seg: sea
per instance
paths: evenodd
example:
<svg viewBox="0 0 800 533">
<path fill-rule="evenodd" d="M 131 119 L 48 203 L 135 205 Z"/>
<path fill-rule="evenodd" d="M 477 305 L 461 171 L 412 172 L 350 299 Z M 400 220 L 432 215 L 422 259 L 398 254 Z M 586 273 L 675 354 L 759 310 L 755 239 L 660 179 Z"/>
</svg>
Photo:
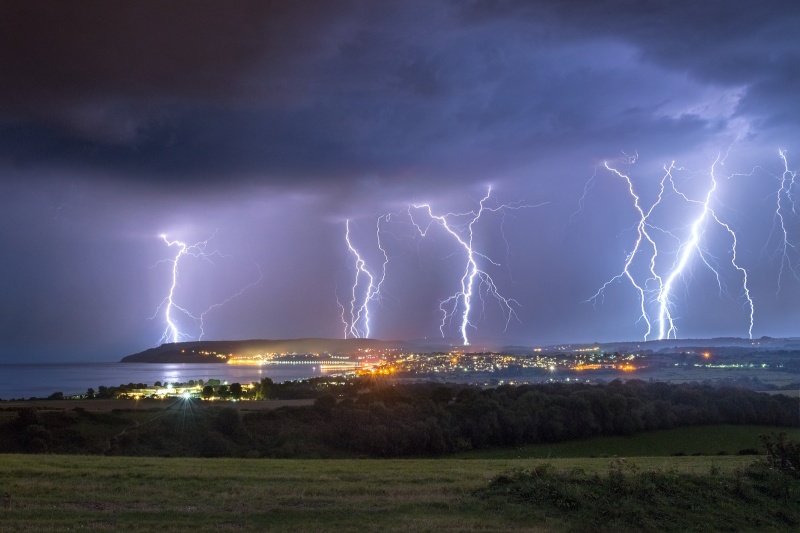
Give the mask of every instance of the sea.
<svg viewBox="0 0 800 533">
<path fill-rule="evenodd" d="M 304 379 L 329 375 L 318 366 L 312 365 L 251 365 L 124 363 L 106 363 L 0 364 L 0 399 L 7 400 L 35 397 L 45 398 L 55 392 L 62 392 L 66 396 L 85 393 L 89 387 L 97 390 L 99 386 L 116 386 L 129 383 L 144 383 L 151 386 L 158 380 L 161 384 L 214 379 L 218 379 L 223 382 L 248 384 L 268 377 L 276 382 Z"/>
</svg>

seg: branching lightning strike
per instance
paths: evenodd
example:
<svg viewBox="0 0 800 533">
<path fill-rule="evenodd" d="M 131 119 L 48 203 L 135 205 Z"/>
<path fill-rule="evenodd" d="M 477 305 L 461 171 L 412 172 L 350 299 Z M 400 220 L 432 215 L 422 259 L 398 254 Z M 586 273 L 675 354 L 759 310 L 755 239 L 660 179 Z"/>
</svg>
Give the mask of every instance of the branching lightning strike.
<svg viewBox="0 0 800 533">
<path fill-rule="evenodd" d="M 780 294 L 782 279 L 784 275 L 784 270 L 787 266 L 795 279 L 800 280 L 800 265 L 794 265 L 790 253 L 798 251 L 798 246 L 793 240 L 786 222 L 790 215 L 797 216 L 799 214 L 794 190 L 797 186 L 797 172 L 789 170 L 788 162 L 785 150 L 780 150 L 779 155 L 783 163 L 783 171 L 779 179 L 779 188 L 776 195 L 776 203 L 773 227 L 773 233 L 779 225 L 781 236 L 776 253 L 780 255 L 780 264 L 778 276 L 778 285 L 776 293 L 776 297 Z"/>
<path fill-rule="evenodd" d="M 766 256 L 777 233 L 777 246 L 772 250 L 773 256 L 779 258 L 779 264 L 775 297 L 779 299 L 786 268 L 791 272 L 791 276 L 800 282 L 800 247 L 797 220 L 800 215 L 800 208 L 797 204 L 798 185 L 797 171 L 790 170 L 786 150 L 777 150 L 784 169 L 780 173 L 776 174 L 761 166 L 756 166 L 748 173 L 735 174 L 728 177 L 752 177 L 758 173 L 763 173 L 777 181 L 778 186 L 774 193 L 775 197 L 772 226 L 770 233 L 762 249 L 762 254 Z"/>
<path fill-rule="evenodd" d="M 715 173 L 717 165 L 722 165 L 725 160 L 718 155 L 710 170 L 711 184 L 703 201 L 693 200 L 678 189 L 673 178 L 674 162 L 664 168 L 665 173 L 660 181 L 657 197 L 646 211 L 642 204 L 642 199 L 636 192 L 630 176 L 605 163 L 605 168 L 618 177 L 625 180 L 639 218 L 636 228 L 637 234 L 632 251 L 628 254 L 621 272 L 606 282 L 587 302 L 596 303 L 604 297 L 606 289 L 614 282 L 626 278 L 637 292 L 640 316 L 638 320 L 646 323 L 645 340 L 652 334 L 654 321 L 658 326 L 658 339 L 675 338 L 677 333 L 673 311 L 675 303 L 672 295 L 675 283 L 680 278 L 684 278 L 690 270 L 693 257 L 697 256 L 715 275 L 721 293 L 725 291 L 719 269 L 703 241 L 709 224 L 715 224 L 731 237 L 731 245 L 725 249 L 731 257 L 730 265 L 742 278 L 742 296 L 749 311 L 749 324 L 748 333 L 751 338 L 754 324 L 754 303 L 748 287 L 748 272 L 737 261 L 737 236 L 733 229 L 718 216 L 712 205 L 718 185 Z M 689 236 L 683 241 L 673 233 L 651 223 L 651 216 L 662 203 L 668 182 L 672 191 L 686 203 L 700 207 L 700 214 L 691 222 Z M 658 273 L 660 264 L 658 243 L 654 237 L 656 231 L 677 240 L 679 244 L 675 259 L 664 276 Z M 647 277 L 635 275 L 633 263 L 639 253 L 648 259 Z M 657 308 L 657 318 L 651 318 L 652 305 Z M 628 158 L 627 163 L 632 163 L 636 160 Z"/>
<path fill-rule="evenodd" d="M 351 297 L 349 307 L 349 321 L 346 317 L 347 311 L 340 302 L 341 316 L 344 327 L 344 338 L 369 338 L 371 331 L 371 324 L 370 303 L 380 300 L 382 286 L 386 277 L 386 271 L 389 260 L 388 255 L 381 242 L 381 223 L 388 221 L 390 215 L 382 215 L 377 218 L 376 229 L 377 246 L 383 256 L 383 260 L 380 274 L 371 272 L 367 267 L 366 262 L 352 243 L 350 232 L 350 219 L 346 220 L 346 226 L 345 239 L 349 253 L 355 258 L 355 276 L 351 291 Z"/>
<path fill-rule="evenodd" d="M 647 284 L 651 279 L 661 285 L 661 279 L 655 271 L 655 263 L 659 252 L 655 241 L 647 230 L 660 230 L 649 222 L 650 217 L 663 198 L 666 176 L 662 178 L 657 199 L 645 213 L 641 205 L 641 199 L 636 193 L 631 178 L 618 170 L 609 166 L 608 163 L 604 163 L 605 168 L 627 182 L 629 193 L 634 201 L 634 206 L 639 214 L 640 218 L 636 226 L 637 236 L 633 249 L 628 255 L 621 272 L 603 284 L 600 288 L 588 301 L 596 303 L 598 299 L 602 299 L 608 286 L 624 277 L 628 280 L 637 292 L 639 297 L 640 313 L 639 320 L 644 321 L 647 329 L 644 335 L 645 341 L 652 331 L 652 324 L 647 311 Z M 643 282 L 639 282 L 630 270 L 636 256 L 640 251 L 643 241 L 645 241 L 651 250 L 649 265 L 649 272 L 652 277 Z"/>
<path fill-rule="evenodd" d="M 151 319 L 155 318 L 162 309 L 164 309 L 164 319 L 166 323 L 166 328 L 158 344 L 169 343 L 175 343 L 193 339 L 192 335 L 181 330 L 173 313 L 182 314 L 195 322 L 200 332 L 197 340 L 201 340 L 205 333 L 204 324 L 206 316 L 209 312 L 226 304 L 260 282 L 264 278 L 260 266 L 258 278 L 221 302 L 213 304 L 200 313 L 192 312 L 177 303 L 175 293 L 178 286 L 179 268 L 180 259 L 184 256 L 189 256 L 211 262 L 213 257 L 231 257 L 216 250 L 209 252 L 205 251 L 209 241 L 214 238 L 216 232 L 206 240 L 189 245 L 177 240 L 170 241 L 165 234 L 159 236 L 169 247 L 177 246 L 178 251 L 174 258 L 161 260 L 158 264 L 165 262 L 171 263 L 172 278 L 168 294 L 157 308 Z"/>
<path fill-rule="evenodd" d="M 677 276 L 684 276 L 684 272 L 688 267 L 692 257 L 696 253 L 704 263 L 716 276 L 720 291 L 724 291 L 717 268 L 711 265 L 707 257 L 708 253 L 701 245 L 701 240 L 704 236 L 708 225 L 712 220 L 730 235 L 732 242 L 728 249 L 731 256 L 730 264 L 742 277 L 742 293 L 749 311 L 749 320 L 748 335 L 751 339 L 753 334 L 755 308 L 748 285 L 748 272 L 737 262 L 737 248 L 738 242 L 736 234 L 730 226 L 719 218 L 712 206 L 712 201 L 718 185 L 715 173 L 717 164 L 724 165 L 724 159 L 718 156 L 710 168 L 711 185 L 703 202 L 690 199 L 676 188 L 671 172 L 668 172 L 669 180 L 673 190 L 681 197 L 689 203 L 701 206 L 701 213 L 692 224 L 689 239 L 681 244 L 679 248 L 678 257 L 664 283 L 660 285 L 660 291 L 657 298 L 659 306 L 659 339 L 676 337 L 677 331 L 670 309 L 673 304 L 670 298 L 672 289 Z"/>
<path fill-rule="evenodd" d="M 485 205 L 491 197 L 491 187 L 486 194 L 481 200 L 476 210 L 460 213 L 449 213 L 442 215 L 436 215 L 429 204 L 414 204 L 408 208 L 408 215 L 419 236 L 425 238 L 432 225 L 439 225 L 454 238 L 460 247 L 464 250 L 466 261 L 460 281 L 460 290 L 441 301 L 439 307 L 442 314 L 440 333 L 445 337 L 445 328 L 450 320 L 461 310 L 460 324 L 458 329 L 464 345 L 469 345 L 469 328 L 477 329 L 470 317 L 473 307 L 473 298 L 477 296 L 483 304 L 484 293 L 493 296 L 500 306 L 506 320 L 506 330 L 512 318 L 519 320 L 515 310 L 521 305 L 515 299 L 502 296 L 491 276 L 479 266 L 478 260 L 484 260 L 494 266 L 501 265 L 475 249 L 474 240 L 474 227 L 485 212 L 496 212 L 505 213 L 510 210 L 515 210 L 534 206 L 519 204 L 503 204 L 493 207 Z M 425 211 L 431 220 L 424 228 L 415 221 L 412 209 Z M 459 219 L 465 221 L 458 224 Z"/>
</svg>

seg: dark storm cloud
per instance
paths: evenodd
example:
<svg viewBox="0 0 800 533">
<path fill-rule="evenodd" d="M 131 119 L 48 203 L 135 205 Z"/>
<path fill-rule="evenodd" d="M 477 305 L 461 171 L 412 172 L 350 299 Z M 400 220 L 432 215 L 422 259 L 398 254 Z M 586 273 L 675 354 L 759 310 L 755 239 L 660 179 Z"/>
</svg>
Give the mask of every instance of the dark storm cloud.
<svg viewBox="0 0 800 533">
<path fill-rule="evenodd" d="M 777 148 L 787 148 L 790 169 L 797 166 L 800 3 L 765 1 L 394 1 L 55 1 L 29 0 L 0 2 L 0 291 L 0 339 L 10 358 L 111 358 L 152 346 L 164 332 L 162 316 L 150 319 L 164 296 L 170 272 L 158 261 L 174 257 L 159 234 L 193 243 L 214 236 L 213 245 L 229 256 L 209 278 L 184 277 L 180 294 L 201 309 L 252 283 L 259 265 L 264 281 L 208 319 L 210 339 L 342 335 L 339 301 L 346 301 L 353 270 L 344 240 L 344 218 L 352 220 L 353 239 L 374 266 L 382 259 L 376 246 L 376 213 L 397 212 L 414 202 L 430 202 L 437 213 L 472 210 L 491 183 L 497 200 L 547 205 L 482 222 L 480 239 L 499 266 L 496 277 L 504 293 L 519 300 L 521 323 L 506 325 L 489 311 L 474 333 L 523 343 L 642 338 L 635 291 L 625 282 L 611 285 L 605 305 L 582 303 L 618 271 L 634 245 L 636 213 L 626 184 L 601 166 L 605 160 L 628 168 L 644 205 L 654 200 L 665 162 L 691 169 L 679 184 L 692 199 L 704 197 L 713 158 L 731 148 L 725 171 L 741 174 L 720 184 L 720 211 L 739 232 L 740 256 L 751 275 L 757 334 L 796 334 L 798 284 L 785 278 L 780 298 L 775 296 L 779 263 L 772 257 L 776 185 L 782 168 Z M 405 338 L 439 335 L 439 302 L 453 293 L 460 257 L 445 233 L 420 240 L 402 212 L 385 230 L 390 257 L 382 307 L 375 310 L 375 336 Z M 745 334 L 739 299 L 721 300 L 713 277 L 700 268 L 680 299 L 681 335 Z M 691 227 L 692 206 L 665 207 L 658 222 L 677 235 Z M 636 166 L 623 165 L 620 152 L 640 155 Z M 786 219 L 790 231 L 798 232 L 797 219 Z M 659 271 L 675 257 L 664 252 Z"/>
<path fill-rule="evenodd" d="M 30 146 L 29 157 L 62 162 L 68 153 L 72 164 L 111 166 L 118 160 L 123 170 L 142 145 L 160 141 L 167 148 L 174 137 L 173 121 L 187 115 L 187 106 L 220 106 L 233 109 L 267 99 L 274 104 L 284 105 L 297 99 L 297 86 L 286 86 L 283 80 L 297 64 L 320 48 L 319 38 L 323 29 L 334 26 L 337 14 L 346 12 L 346 3 L 240 1 L 234 6 L 204 1 L 180 2 L 104 2 L 15 1 L 0 4 L 0 68 L 4 72 L 0 92 L 4 137 L 19 139 L 7 157 L 25 159 L 24 145 Z M 143 170 L 148 171 L 145 151 Z"/>
<path fill-rule="evenodd" d="M 796 97 L 791 103 L 789 96 L 800 90 L 800 47 L 796 30 L 800 25 L 800 4 L 791 0 L 770 0 L 759 2 L 744 0 L 680 0 L 665 2 L 656 0 L 632 2 L 628 0 L 587 1 L 583 0 L 555 0 L 538 2 L 510 1 L 476 1 L 463 8 L 463 20 L 476 25 L 485 24 L 487 20 L 526 21 L 553 39 L 583 40 L 601 38 L 628 42 L 637 47 L 644 61 L 656 63 L 679 72 L 684 71 L 703 81 L 728 86 L 742 86 L 750 88 L 741 111 L 762 113 L 772 118 L 789 113 L 797 120 L 800 106 Z"/>
<path fill-rule="evenodd" d="M 22 1 L 3 2 L 1 9 L 3 33 L 0 37 L 0 62 L 5 74 L 1 93 L 4 107 L 21 107 L 29 114 L 42 107 L 76 104 L 93 99 L 120 99 L 146 102 L 190 99 L 224 101 L 254 97 L 292 98 L 292 93 L 280 84 L 280 77 L 299 59 L 313 54 L 320 46 L 320 31 L 335 24 L 337 14 L 346 13 L 347 2 L 334 3 L 311 0 L 296 2 L 266 1 L 236 1 L 226 5 L 206 0 L 170 2 L 147 0 L 134 2 L 78 1 Z M 257 68 L 267 75 L 260 80 L 247 80 L 247 74 Z"/>
<path fill-rule="evenodd" d="M 643 59 L 681 73 L 688 70 L 698 80 L 726 86 L 752 85 L 740 108 L 777 121 L 765 102 L 788 95 L 796 68 L 774 68 L 776 60 L 793 67 L 797 60 L 789 33 L 797 8 L 785 5 L 786 17 L 770 17 L 769 1 L 742 14 L 729 3 L 513 2 L 463 4 L 395 2 L 180 2 L 5 2 L 0 13 L 0 67 L 4 74 L 0 89 L 0 157 L 6 164 L 60 166 L 161 183 L 254 181 L 273 184 L 370 179 L 479 180 L 490 173 L 503 175 L 567 142 L 609 151 L 634 139 L 667 136 L 693 143 L 726 125 L 696 116 L 664 113 L 659 104 L 696 90 L 653 70 L 652 82 L 631 76 L 623 46 L 634 46 Z M 551 53 L 566 42 L 583 50 L 562 59 Z M 594 61 L 616 45 L 621 64 Z M 660 100 L 636 97 L 659 89 L 648 85 L 662 85 Z"/>
</svg>

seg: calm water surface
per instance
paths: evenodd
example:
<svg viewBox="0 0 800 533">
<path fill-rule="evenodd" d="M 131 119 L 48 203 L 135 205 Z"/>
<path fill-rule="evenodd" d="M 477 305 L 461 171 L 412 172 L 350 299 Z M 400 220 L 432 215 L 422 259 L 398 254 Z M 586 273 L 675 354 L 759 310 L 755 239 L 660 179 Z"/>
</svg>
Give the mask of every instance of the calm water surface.
<svg viewBox="0 0 800 533">
<path fill-rule="evenodd" d="M 237 382 L 245 384 L 268 377 L 277 382 L 323 376 L 318 366 L 306 365 L 292 365 L 242 366 L 222 364 L 163 364 L 141 363 L 53 363 L 49 364 L 0 364 L 0 399 L 46 397 L 58 390 L 66 395 L 84 393 L 90 387 L 97 390 L 98 386 L 116 386 L 131 382 L 151 385 L 155 382 L 185 382 L 191 380 L 219 379 L 231 383 Z"/>
</svg>

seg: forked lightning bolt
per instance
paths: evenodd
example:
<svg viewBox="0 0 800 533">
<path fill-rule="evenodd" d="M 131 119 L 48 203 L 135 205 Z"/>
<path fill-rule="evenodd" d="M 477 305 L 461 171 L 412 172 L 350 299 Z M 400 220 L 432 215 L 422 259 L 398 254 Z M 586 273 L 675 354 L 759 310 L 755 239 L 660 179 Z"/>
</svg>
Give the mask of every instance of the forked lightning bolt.
<svg viewBox="0 0 800 533">
<path fill-rule="evenodd" d="M 647 310 L 648 302 L 648 292 L 647 285 L 648 281 L 655 281 L 660 287 L 661 279 L 655 271 L 655 265 L 658 254 L 658 249 L 655 241 L 648 230 L 660 230 L 648 221 L 654 210 L 661 202 L 665 188 L 665 181 L 672 167 L 667 168 L 667 174 L 661 179 L 659 192 L 656 200 L 646 212 L 641 205 L 641 199 L 636 193 L 631 178 L 604 162 L 605 168 L 627 182 L 629 192 L 634 202 L 634 206 L 640 217 L 636 226 L 637 236 L 632 251 L 628 254 L 621 272 L 603 284 L 600 288 L 588 301 L 595 303 L 603 297 L 608 286 L 624 277 L 629 281 L 636 291 L 639 299 L 640 315 L 639 319 L 646 324 L 645 341 L 652 332 L 652 324 Z M 651 277 L 640 282 L 632 272 L 632 265 L 637 255 L 642 251 L 643 241 L 645 241 L 650 252 L 649 257 L 649 271 Z M 630 163 L 635 162 L 635 160 L 629 160 Z"/>
<path fill-rule="evenodd" d="M 204 321 L 207 314 L 214 309 L 224 305 L 261 281 L 263 275 L 259 267 L 259 277 L 236 293 L 223 301 L 212 305 L 200 313 L 192 312 L 176 302 L 176 290 L 178 286 L 179 270 L 179 264 L 182 257 L 189 256 L 211 262 L 212 257 L 228 257 L 217 250 L 206 252 L 208 242 L 216 235 L 216 231 L 212 236 L 205 240 L 190 245 L 177 240 L 170 241 L 164 233 L 159 237 L 170 247 L 176 246 L 178 251 L 173 259 L 166 259 L 158 262 L 167 262 L 172 264 L 171 270 L 172 274 L 170 287 L 167 295 L 158 307 L 151 319 L 155 318 L 162 309 L 164 309 L 164 319 L 166 323 L 166 328 L 159 343 L 175 343 L 192 339 L 192 335 L 181 331 L 174 314 L 181 314 L 193 320 L 198 326 L 200 333 L 197 340 L 201 340 L 204 334 Z"/>
<path fill-rule="evenodd" d="M 795 201 L 794 190 L 797 185 L 797 171 L 790 171 L 785 151 L 780 150 L 779 154 L 784 166 L 782 174 L 778 179 L 780 185 L 777 194 L 773 232 L 779 225 L 781 237 L 776 253 L 780 254 L 780 264 L 776 297 L 780 293 L 784 270 L 787 266 L 796 279 L 800 279 L 800 275 L 798 267 L 794 265 L 791 256 L 792 252 L 797 252 L 798 248 L 794 242 L 787 226 L 787 218 L 798 215 L 798 207 Z"/>
<path fill-rule="evenodd" d="M 355 276 L 351 291 L 351 296 L 349 308 L 349 321 L 346 317 L 347 311 L 344 306 L 340 303 L 342 321 L 344 325 L 344 338 L 369 338 L 371 331 L 371 325 L 370 304 L 380 299 L 380 292 L 386 276 L 386 271 L 389 260 L 388 255 L 381 242 L 381 223 L 388 220 L 389 215 L 382 215 L 377 219 L 376 231 L 377 246 L 383 256 L 382 268 L 379 274 L 371 272 L 367 267 L 366 262 L 352 243 L 350 231 L 350 219 L 346 220 L 345 239 L 349 253 L 355 258 Z"/>
<path fill-rule="evenodd" d="M 748 337 L 752 338 L 754 323 L 754 304 L 749 290 L 747 270 L 737 263 L 737 239 L 736 234 L 730 226 L 718 217 L 712 206 L 712 201 L 718 185 L 715 173 L 717 164 L 723 164 L 724 160 L 718 155 L 710 169 L 711 185 L 703 202 L 690 199 L 677 189 L 670 173 L 669 179 L 673 189 L 677 194 L 689 203 L 701 206 L 701 213 L 692 224 L 689 239 L 680 245 L 677 258 L 660 289 L 657 299 L 659 308 L 659 338 L 676 338 L 677 332 L 670 310 L 672 305 L 671 296 L 672 289 L 676 279 L 680 276 L 684 276 L 694 254 L 698 255 L 705 265 L 715 274 L 721 292 L 723 289 L 718 270 L 709 262 L 707 249 L 701 246 L 708 224 L 712 221 L 728 233 L 732 241 L 727 249 L 730 254 L 732 267 L 742 275 L 742 293 L 749 309 L 749 320 Z"/>
<path fill-rule="evenodd" d="M 464 251 L 466 260 L 460 282 L 460 290 L 440 302 L 439 308 L 442 313 L 442 320 L 440 324 L 440 331 L 443 337 L 449 320 L 461 310 L 459 332 L 464 345 L 469 345 L 469 328 L 476 328 L 470 317 L 473 308 L 473 299 L 476 295 L 483 301 L 482 290 L 496 299 L 505 315 L 507 328 L 512 318 L 518 320 L 516 309 L 520 304 L 514 298 L 506 298 L 499 293 L 492 277 L 480 267 L 478 261 L 483 260 L 495 266 L 501 266 L 485 255 L 474 249 L 474 227 L 485 212 L 504 212 L 533 206 L 518 204 L 505 204 L 494 207 L 485 205 L 491 197 L 491 187 L 480 201 L 477 210 L 461 213 L 449 213 L 442 215 L 434 214 L 430 204 L 415 204 L 408 209 L 408 214 L 413 225 L 421 237 L 425 238 L 432 225 L 439 225 L 453 238 Z M 425 211 L 431 221 L 423 227 L 415 221 L 412 209 Z"/>
<path fill-rule="evenodd" d="M 737 261 L 737 237 L 730 225 L 721 220 L 714 210 L 712 204 L 718 186 L 715 174 L 716 166 L 723 161 L 718 156 L 711 168 L 711 185 L 702 201 L 691 199 L 678 189 L 673 178 L 674 162 L 664 167 L 665 173 L 661 179 L 657 196 L 647 210 L 642 206 L 642 200 L 636 192 L 630 177 L 605 163 L 605 167 L 616 176 L 625 180 L 639 218 L 636 228 L 637 234 L 632 250 L 627 256 L 621 272 L 605 283 L 588 301 L 596 303 L 602 298 L 610 284 L 623 278 L 627 279 L 636 291 L 638 298 L 639 318 L 646 326 L 644 341 L 651 335 L 654 321 L 658 323 L 658 339 L 676 338 L 677 330 L 673 316 L 674 301 L 672 295 L 676 281 L 686 276 L 691 267 L 693 257 L 697 256 L 716 276 L 720 292 L 724 292 L 723 282 L 717 266 L 712 265 L 712 257 L 704 240 L 709 224 L 715 224 L 726 232 L 731 238 L 731 244 L 724 249 L 730 256 L 731 267 L 742 277 L 742 295 L 749 310 L 749 324 L 748 333 L 751 338 L 754 324 L 754 304 L 749 290 L 747 271 Z M 700 214 L 691 222 L 689 236 L 683 241 L 673 233 L 652 223 L 651 218 L 655 210 L 661 206 L 665 194 L 666 182 L 670 184 L 670 189 L 686 203 L 701 207 Z M 664 275 L 659 274 L 661 260 L 657 242 L 654 236 L 657 232 L 679 241 L 675 259 Z M 634 271 L 633 262 L 640 253 L 648 262 L 647 274 L 638 276 Z M 657 318 L 651 318 L 653 305 L 656 309 Z"/>
</svg>

